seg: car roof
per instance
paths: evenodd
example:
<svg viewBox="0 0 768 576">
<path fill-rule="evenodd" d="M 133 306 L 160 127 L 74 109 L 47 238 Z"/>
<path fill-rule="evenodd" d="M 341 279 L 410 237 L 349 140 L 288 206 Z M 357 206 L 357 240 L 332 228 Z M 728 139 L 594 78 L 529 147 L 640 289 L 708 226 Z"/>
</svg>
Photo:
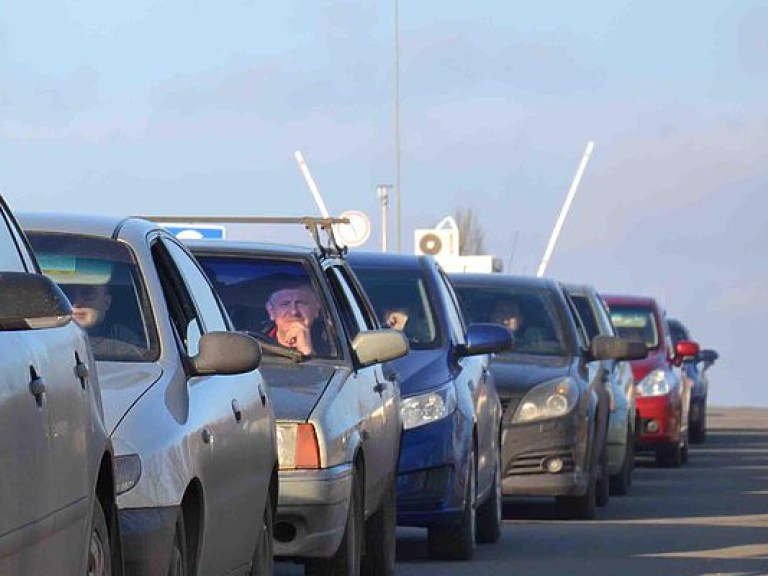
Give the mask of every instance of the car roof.
<svg viewBox="0 0 768 576">
<path fill-rule="evenodd" d="M 606 302 L 615 305 L 628 305 L 649 306 L 656 307 L 657 303 L 655 299 L 647 296 L 629 295 L 605 294 L 600 294 Z"/>
<path fill-rule="evenodd" d="M 489 274 L 477 273 L 452 273 L 448 275 L 452 282 L 457 285 L 470 286 L 496 286 L 513 285 L 517 287 L 539 288 L 550 289 L 557 289 L 560 283 L 553 279 L 533 276 L 493 273 Z"/>
<path fill-rule="evenodd" d="M 432 260 L 432 256 L 381 252 L 352 251 L 348 253 L 347 258 L 351 264 L 371 267 L 394 268 L 404 268 L 411 269 L 420 268 L 424 263 Z"/>
<path fill-rule="evenodd" d="M 74 234 L 114 239 L 128 231 L 147 232 L 154 229 L 162 229 L 156 224 L 144 219 L 111 215 L 89 214 L 61 212 L 22 212 L 17 215 L 18 220 L 25 231 L 39 231 Z"/>
<path fill-rule="evenodd" d="M 277 254 L 291 256 L 300 256 L 304 257 L 315 256 L 317 253 L 316 249 L 309 247 L 284 244 L 233 240 L 193 240 L 184 242 L 193 253 L 204 253 L 251 254 L 255 252 L 262 253 Z"/>
</svg>

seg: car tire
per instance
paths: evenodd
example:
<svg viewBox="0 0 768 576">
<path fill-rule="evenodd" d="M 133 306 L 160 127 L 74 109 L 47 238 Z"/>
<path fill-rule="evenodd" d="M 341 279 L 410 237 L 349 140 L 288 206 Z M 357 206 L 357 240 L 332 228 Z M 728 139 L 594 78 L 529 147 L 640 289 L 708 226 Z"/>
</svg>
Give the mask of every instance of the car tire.
<svg viewBox="0 0 768 576">
<path fill-rule="evenodd" d="M 365 555 L 363 556 L 361 573 L 365 576 L 392 576 L 395 571 L 396 549 L 397 494 L 396 489 L 396 482 L 393 478 L 388 487 L 378 510 L 366 521 L 365 540 Z"/>
<path fill-rule="evenodd" d="M 106 518 L 102 505 L 98 498 L 94 497 L 94 502 L 91 521 L 91 529 L 87 559 L 87 576 L 111 576 L 112 572 L 112 554 L 111 541 L 107 525 Z"/>
<path fill-rule="evenodd" d="M 168 573 L 168 576 L 188 576 L 188 560 L 186 534 L 186 529 L 182 510 L 179 512 L 176 522 L 174 532 L 174 538 L 171 550 L 171 556 Z"/>
<path fill-rule="evenodd" d="M 705 443 L 707 431 L 706 414 L 706 403 L 703 403 L 700 411 L 701 415 L 698 421 L 690 423 L 689 428 L 689 439 L 691 443 L 698 444 Z"/>
<path fill-rule="evenodd" d="M 364 515 L 361 486 L 359 485 L 358 474 L 353 474 L 352 484 L 345 531 L 338 549 L 332 557 L 321 559 L 312 559 L 305 564 L 305 576 L 360 576 L 361 572 L 364 520 Z"/>
<path fill-rule="evenodd" d="M 501 526 L 503 518 L 503 499 L 501 483 L 501 459 L 498 455 L 495 467 L 493 484 L 489 495 L 484 503 L 478 507 L 476 514 L 476 541 L 481 544 L 497 542 L 501 535 Z"/>
<path fill-rule="evenodd" d="M 689 435 L 687 429 L 684 435 L 682 445 L 680 449 L 680 454 L 681 464 L 684 464 L 688 462 L 689 454 Z"/>
<path fill-rule="evenodd" d="M 272 502 L 268 498 L 265 504 L 262 532 L 255 549 L 251 567 L 250 576 L 272 576 L 274 568 L 274 523 Z"/>
<path fill-rule="evenodd" d="M 467 466 L 468 468 L 464 504 L 461 520 L 458 524 L 441 526 L 429 526 L 428 531 L 428 554 L 430 558 L 442 560 L 458 560 L 463 561 L 470 560 L 474 554 L 476 546 L 476 512 L 475 508 L 476 486 L 476 475 L 477 471 L 474 448 L 470 452 Z"/>
<path fill-rule="evenodd" d="M 667 468 L 677 468 L 681 466 L 682 462 L 682 451 L 679 443 L 667 444 L 656 448 L 655 455 L 656 463 L 658 467 Z"/>
<path fill-rule="evenodd" d="M 634 438 L 628 428 L 623 462 L 618 472 L 614 475 L 610 475 L 610 490 L 612 495 L 626 495 L 631 485 L 633 468 L 634 450 Z"/>
<path fill-rule="evenodd" d="M 603 446 L 601 451 L 599 463 L 599 473 L 596 485 L 596 506 L 603 507 L 608 504 L 610 497 L 610 483 L 608 467 L 608 458 L 607 435 L 606 436 L 606 442 Z"/>
</svg>

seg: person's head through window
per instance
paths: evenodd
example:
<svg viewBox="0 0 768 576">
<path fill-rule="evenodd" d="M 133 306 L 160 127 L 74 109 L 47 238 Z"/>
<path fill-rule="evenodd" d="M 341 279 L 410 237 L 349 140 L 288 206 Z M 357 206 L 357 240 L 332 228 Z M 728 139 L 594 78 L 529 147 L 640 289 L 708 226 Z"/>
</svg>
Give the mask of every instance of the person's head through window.
<svg viewBox="0 0 768 576">
<path fill-rule="evenodd" d="M 312 354 L 314 350 L 312 339 L 312 326 L 320 311 L 320 303 L 312 286 L 308 283 L 292 283 L 279 288 L 273 292 L 267 301 L 265 306 L 270 319 L 274 324 L 267 334 L 284 346 L 294 348 L 303 354 L 308 355 Z"/>
<path fill-rule="evenodd" d="M 388 328 L 397 330 L 404 331 L 409 319 L 409 312 L 406 306 L 392 306 L 385 309 L 383 316 L 384 323 Z"/>
<path fill-rule="evenodd" d="M 112 304 L 112 298 L 106 284 L 97 284 L 91 285 L 84 284 L 80 285 L 73 285 L 67 289 L 67 294 L 72 304 L 74 320 L 82 327 L 89 330 L 96 328 L 104 322 L 106 315 Z"/>
<path fill-rule="evenodd" d="M 513 333 L 520 333 L 524 324 L 524 320 L 518 303 L 514 300 L 510 300 L 499 303 L 494 310 L 493 321 L 504 326 Z"/>
</svg>

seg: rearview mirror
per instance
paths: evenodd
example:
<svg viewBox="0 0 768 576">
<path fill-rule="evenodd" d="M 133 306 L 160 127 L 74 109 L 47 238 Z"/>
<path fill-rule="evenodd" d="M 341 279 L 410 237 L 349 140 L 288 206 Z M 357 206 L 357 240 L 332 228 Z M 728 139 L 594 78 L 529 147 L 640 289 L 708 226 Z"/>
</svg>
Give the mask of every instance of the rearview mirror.
<svg viewBox="0 0 768 576">
<path fill-rule="evenodd" d="M 620 337 L 599 335 L 593 338 L 590 351 L 593 358 L 599 360 L 607 359 L 622 360 L 634 360 L 646 358 L 648 354 L 648 348 L 644 342 L 633 340 L 628 340 Z"/>
<path fill-rule="evenodd" d="M 468 356 L 494 353 L 509 350 L 513 344 L 513 338 L 511 332 L 506 328 L 500 325 L 492 323 L 473 323 L 467 328 L 466 344 L 460 351 L 460 355 L 464 356 Z"/>
<path fill-rule="evenodd" d="M 714 364 L 719 357 L 718 353 L 714 350 L 710 349 L 701 349 L 696 360 L 703 363 L 708 366 Z"/>
<path fill-rule="evenodd" d="M 672 362 L 677 366 L 681 365 L 683 361 L 690 359 L 694 359 L 698 357 L 700 350 L 699 344 L 693 341 L 681 340 L 675 346 L 675 355 Z"/>
<path fill-rule="evenodd" d="M 387 362 L 406 355 L 410 349 L 407 338 L 401 331 L 389 329 L 360 331 L 352 342 L 352 348 L 356 355 L 358 363 L 362 366 L 368 366 L 377 363 Z"/>
<path fill-rule="evenodd" d="M 41 274 L 17 272 L 1 272 L 0 277 L 0 330 L 8 331 L 52 328 L 66 325 L 72 318 L 72 311 L 70 302 L 55 282 Z"/>
<path fill-rule="evenodd" d="M 243 333 L 229 332 L 210 332 L 200 337 L 198 354 L 190 359 L 192 364 L 195 375 L 230 374 L 241 374 L 257 369 L 261 362 L 261 349 L 256 339 Z"/>
</svg>

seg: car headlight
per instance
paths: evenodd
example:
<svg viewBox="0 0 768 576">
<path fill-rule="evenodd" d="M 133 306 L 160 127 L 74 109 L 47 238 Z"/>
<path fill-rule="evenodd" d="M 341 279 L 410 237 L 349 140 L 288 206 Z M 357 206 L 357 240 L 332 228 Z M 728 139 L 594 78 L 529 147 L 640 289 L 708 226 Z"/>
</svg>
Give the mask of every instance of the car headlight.
<svg viewBox="0 0 768 576">
<path fill-rule="evenodd" d="M 449 382 L 448 384 L 424 394 L 403 398 L 401 404 L 401 413 L 404 429 L 407 430 L 428 424 L 442 419 L 452 414 L 456 408 L 457 404 L 456 391 L 453 382 Z"/>
<path fill-rule="evenodd" d="M 313 469 L 320 468 L 320 459 L 318 442 L 313 424 L 277 423 L 276 428 L 276 439 L 279 469 Z"/>
<path fill-rule="evenodd" d="M 560 417 L 571 411 L 578 404 L 579 393 L 577 384 L 570 378 L 563 378 L 539 384 L 528 392 L 518 406 L 512 419 L 512 423 L 524 423 Z"/>
<path fill-rule="evenodd" d="M 651 372 L 636 385 L 636 393 L 641 396 L 661 396 L 669 393 L 671 388 L 670 384 L 663 369 L 656 369 Z"/>
<path fill-rule="evenodd" d="M 115 493 L 118 495 L 127 492 L 136 486 L 141 476 L 142 470 L 141 460 L 138 454 L 128 454 L 126 455 L 120 455 L 115 457 L 114 465 L 115 469 Z"/>
</svg>

